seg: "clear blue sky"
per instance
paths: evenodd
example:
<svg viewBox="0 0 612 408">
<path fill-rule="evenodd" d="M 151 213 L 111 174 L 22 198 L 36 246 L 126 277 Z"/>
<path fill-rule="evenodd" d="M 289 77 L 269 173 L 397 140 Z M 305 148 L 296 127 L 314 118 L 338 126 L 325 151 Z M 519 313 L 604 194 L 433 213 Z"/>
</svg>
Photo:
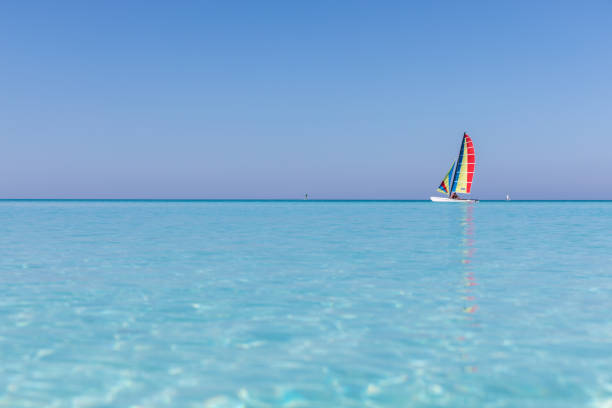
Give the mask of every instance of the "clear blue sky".
<svg viewBox="0 0 612 408">
<path fill-rule="evenodd" d="M 482 198 L 503 198 L 508 191 L 514 198 L 612 198 L 612 1 L 482 1 L 363 2 L 335 1 L 192 1 L 175 2 L 135 1 L 4 1 L 0 3 L 0 197 L 135 198 L 300 198 L 306 191 L 314 198 L 426 198 L 433 193 L 458 151 L 463 130 L 473 137 L 478 162 L 472 195 Z"/>
</svg>

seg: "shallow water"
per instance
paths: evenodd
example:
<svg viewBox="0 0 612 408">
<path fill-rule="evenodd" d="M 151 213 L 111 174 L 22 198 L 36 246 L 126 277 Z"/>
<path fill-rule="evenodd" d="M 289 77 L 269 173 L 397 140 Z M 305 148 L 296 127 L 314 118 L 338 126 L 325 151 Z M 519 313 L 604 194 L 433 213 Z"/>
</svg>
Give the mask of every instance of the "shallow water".
<svg viewBox="0 0 612 408">
<path fill-rule="evenodd" d="M 467 407 L 612 407 L 612 202 L 483 202 L 473 205 L 420 202 L 273 202 L 57 201 L 0 201 L 0 407 Z"/>
</svg>

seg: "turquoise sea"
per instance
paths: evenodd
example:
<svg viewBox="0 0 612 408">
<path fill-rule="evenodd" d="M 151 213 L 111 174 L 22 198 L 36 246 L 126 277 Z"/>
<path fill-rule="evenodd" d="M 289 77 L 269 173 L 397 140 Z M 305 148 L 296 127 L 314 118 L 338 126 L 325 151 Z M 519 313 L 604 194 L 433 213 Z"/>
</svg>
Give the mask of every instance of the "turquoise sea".
<svg viewBox="0 0 612 408">
<path fill-rule="evenodd" d="M 403 201 L 0 201 L 0 407 L 512 407 L 612 407 L 612 202 L 484 202 L 474 205 Z"/>
</svg>

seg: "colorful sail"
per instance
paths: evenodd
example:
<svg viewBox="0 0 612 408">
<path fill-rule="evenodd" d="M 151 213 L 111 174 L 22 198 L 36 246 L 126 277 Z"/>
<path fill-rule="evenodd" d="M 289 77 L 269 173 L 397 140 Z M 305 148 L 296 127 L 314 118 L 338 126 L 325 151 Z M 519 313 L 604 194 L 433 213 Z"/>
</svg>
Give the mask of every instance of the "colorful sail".
<svg viewBox="0 0 612 408">
<path fill-rule="evenodd" d="M 467 194 L 471 193 L 471 189 L 475 166 L 475 154 L 472 140 L 467 133 L 464 133 L 460 151 L 456 166 L 452 184 L 451 193 L 454 192 Z"/>
<path fill-rule="evenodd" d="M 450 190 L 450 177 L 452 172 L 455 165 L 454 161 L 451 167 L 442 181 L 437 190 L 448 195 Z"/>
</svg>

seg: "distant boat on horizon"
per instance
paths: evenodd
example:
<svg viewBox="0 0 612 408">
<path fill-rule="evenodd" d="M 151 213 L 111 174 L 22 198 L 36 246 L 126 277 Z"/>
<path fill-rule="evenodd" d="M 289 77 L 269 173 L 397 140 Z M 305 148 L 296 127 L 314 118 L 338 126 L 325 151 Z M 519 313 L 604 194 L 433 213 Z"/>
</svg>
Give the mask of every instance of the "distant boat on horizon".
<svg viewBox="0 0 612 408">
<path fill-rule="evenodd" d="M 438 197 L 434 196 L 430 197 L 431 201 L 436 202 L 447 202 L 474 203 L 479 201 L 474 199 L 462 199 L 457 193 L 470 194 L 475 168 L 475 153 L 472 140 L 468 134 L 464 133 L 457 161 L 452 164 L 450 169 L 436 190 L 447 195 L 447 197 Z"/>
</svg>

